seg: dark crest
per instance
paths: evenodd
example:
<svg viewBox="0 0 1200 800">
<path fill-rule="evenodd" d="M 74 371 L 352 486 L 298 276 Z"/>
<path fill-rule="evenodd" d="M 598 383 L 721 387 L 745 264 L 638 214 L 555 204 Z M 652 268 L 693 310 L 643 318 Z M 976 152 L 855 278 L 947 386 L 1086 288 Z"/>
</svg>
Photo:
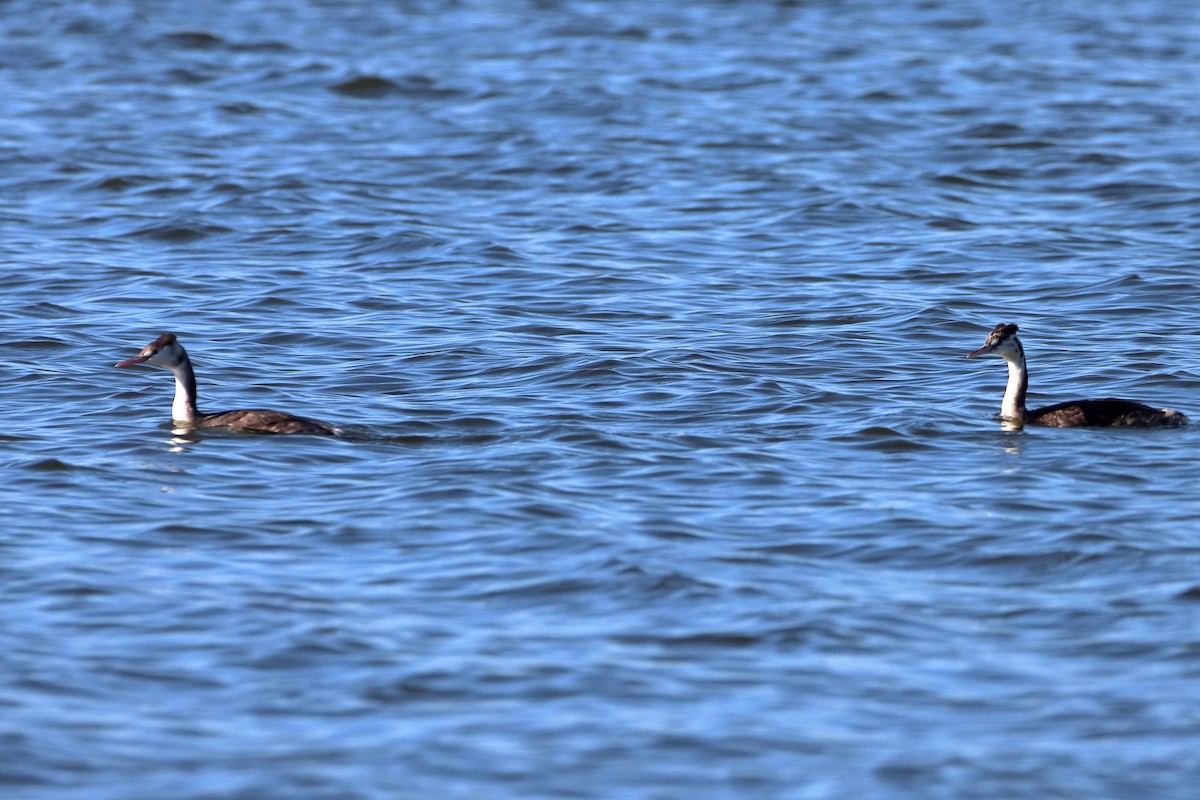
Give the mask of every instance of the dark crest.
<svg viewBox="0 0 1200 800">
<path fill-rule="evenodd" d="M 1018 330 L 1017 324 L 1011 324 L 999 323 L 992 331 L 989 335 L 989 341 L 1000 342 L 1006 340 L 1015 334 Z"/>
</svg>

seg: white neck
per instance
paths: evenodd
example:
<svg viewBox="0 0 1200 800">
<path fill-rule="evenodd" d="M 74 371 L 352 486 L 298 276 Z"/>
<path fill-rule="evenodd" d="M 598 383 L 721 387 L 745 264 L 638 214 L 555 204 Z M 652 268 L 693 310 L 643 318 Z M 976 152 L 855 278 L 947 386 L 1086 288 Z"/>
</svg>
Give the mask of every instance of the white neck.
<svg viewBox="0 0 1200 800">
<path fill-rule="evenodd" d="M 171 368 L 175 378 L 175 393 L 172 408 L 172 420 L 176 422 L 194 423 L 201 417 L 196 404 L 196 387 L 194 374 L 189 362 L 185 357 L 182 363 Z"/>
<path fill-rule="evenodd" d="M 1019 421 L 1024 419 L 1025 413 L 1025 397 L 1028 385 L 1028 375 L 1026 363 L 1022 355 L 1016 354 L 1016 358 L 1006 358 L 1009 375 L 1002 403 L 1001 416 L 1005 418 Z"/>
</svg>

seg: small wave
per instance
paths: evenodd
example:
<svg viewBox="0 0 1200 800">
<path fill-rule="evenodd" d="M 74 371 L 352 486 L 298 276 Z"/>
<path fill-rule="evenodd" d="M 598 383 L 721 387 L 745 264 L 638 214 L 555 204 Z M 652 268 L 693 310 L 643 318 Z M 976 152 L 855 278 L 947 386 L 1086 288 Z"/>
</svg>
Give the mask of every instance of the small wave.
<svg viewBox="0 0 1200 800">
<path fill-rule="evenodd" d="M 185 244 L 195 242 L 212 236 L 230 233 L 231 229 L 223 226 L 208 224 L 194 223 L 192 224 L 167 224 L 151 225 L 128 232 L 126 236 L 137 238 L 144 238 L 168 243 Z"/>
<path fill-rule="evenodd" d="M 337 83 L 330 87 L 331 92 L 345 96 L 362 99 L 380 99 L 391 96 L 426 97 L 441 97 L 457 95 L 459 91 L 441 87 L 431 78 L 421 75 L 409 75 L 398 81 L 392 80 L 375 75 L 362 75 Z"/>
<path fill-rule="evenodd" d="M 225 41 L 217 36 L 206 32 L 194 31 L 183 31 L 163 35 L 158 41 L 172 47 L 182 49 L 201 49 L 206 50 L 218 48 L 225 45 Z"/>
<path fill-rule="evenodd" d="M 88 184 L 86 188 L 114 192 L 122 192 L 151 184 L 155 182 L 153 178 L 143 175 L 129 174 L 131 175 L 111 175 L 96 180 Z"/>
<path fill-rule="evenodd" d="M 443 247 L 446 243 L 441 239 L 423 233 L 412 231 L 404 231 L 395 233 L 365 236 L 348 249 L 347 253 L 354 256 L 400 254 L 406 254 Z"/>
<path fill-rule="evenodd" d="M 962 135 L 969 138 L 986 139 L 1012 139 L 1027 133 L 1020 125 L 1004 122 L 991 122 L 971 126 L 962 131 Z"/>
</svg>

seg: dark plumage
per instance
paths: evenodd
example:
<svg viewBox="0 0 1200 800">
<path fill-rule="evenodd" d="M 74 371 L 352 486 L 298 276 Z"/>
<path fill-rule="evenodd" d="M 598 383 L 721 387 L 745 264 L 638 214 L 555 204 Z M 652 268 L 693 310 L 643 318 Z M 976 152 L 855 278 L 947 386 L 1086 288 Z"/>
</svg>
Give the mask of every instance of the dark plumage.
<svg viewBox="0 0 1200 800">
<path fill-rule="evenodd" d="M 1134 401 L 1115 398 L 1101 398 L 1078 401 L 1070 401 L 1028 411 L 1026 421 L 1030 423 L 1054 427 L 1083 427 L 1106 426 L 1156 427 L 1182 426 L 1188 424 L 1188 418 L 1178 411 L 1167 409 L 1157 409 Z"/>
<path fill-rule="evenodd" d="M 120 368 L 142 364 L 172 370 L 176 380 L 176 392 L 172 407 L 172 421 L 199 428 L 221 427 L 257 433 L 335 435 L 342 433 L 339 429 L 318 421 L 278 411 L 268 410 L 240 410 L 209 414 L 198 411 L 195 375 L 188 355 L 173 333 L 164 333 L 141 350 L 138 355 L 114 365 Z"/>
<path fill-rule="evenodd" d="M 249 431 L 283 434 L 337 435 L 338 429 L 321 422 L 283 412 L 268 410 L 236 410 L 232 411 L 203 415 L 196 427 L 226 427 Z"/>
<path fill-rule="evenodd" d="M 1018 424 L 1034 424 L 1055 427 L 1173 427 L 1188 425 L 1189 421 L 1183 413 L 1169 409 L 1158 409 L 1134 401 L 1116 398 L 1089 399 L 1065 402 L 1029 411 L 1025 406 L 1028 383 L 1028 371 L 1022 344 L 1016 336 L 1018 325 L 1001 323 L 991 331 L 983 347 L 969 354 L 969 358 L 987 355 L 998 355 L 1008 363 L 1009 378 L 1002 404 L 1001 416 Z"/>
</svg>

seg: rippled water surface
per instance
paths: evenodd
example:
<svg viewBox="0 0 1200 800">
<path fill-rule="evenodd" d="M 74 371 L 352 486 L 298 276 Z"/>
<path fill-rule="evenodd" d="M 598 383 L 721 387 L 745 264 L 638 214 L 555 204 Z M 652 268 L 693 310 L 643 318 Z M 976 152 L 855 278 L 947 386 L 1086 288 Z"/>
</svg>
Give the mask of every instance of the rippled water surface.
<svg viewBox="0 0 1200 800">
<path fill-rule="evenodd" d="M 0 6 L 0 332 L 0 557 L 0 785 L 20 799 L 297 798 L 1164 798 L 1190 797 L 1200 780 L 1200 501 L 1196 480 L 1200 430 L 1005 430 L 996 417 L 1006 372 L 1000 360 L 965 360 L 997 322 L 1019 322 L 1031 366 L 1033 404 L 1084 396 L 1125 395 L 1199 416 L 1200 14 L 1175 2 L 517 2 L 7 2 Z M 168 373 L 111 367 L 165 330 L 176 331 L 197 364 L 203 408 L 279 407 L 347 427 L 346 438 L 172 433 Z"/>
</svg>

